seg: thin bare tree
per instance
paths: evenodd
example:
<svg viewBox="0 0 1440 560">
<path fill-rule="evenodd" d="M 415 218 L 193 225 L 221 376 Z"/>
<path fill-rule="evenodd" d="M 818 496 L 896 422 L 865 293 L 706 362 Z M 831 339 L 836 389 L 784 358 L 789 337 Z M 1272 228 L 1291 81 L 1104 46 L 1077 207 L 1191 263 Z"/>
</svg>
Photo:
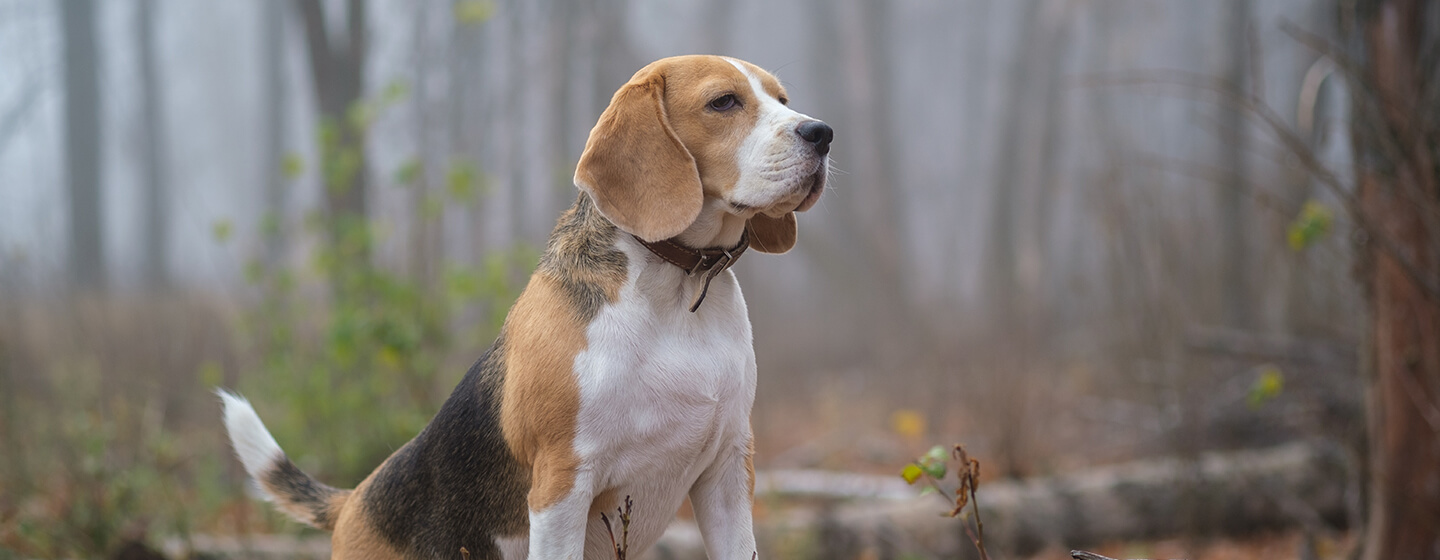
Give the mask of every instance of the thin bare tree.
<svg viewBox="0 0 1440 560">
<path fill-rule="evenodd" d="M 135 39 L 138 47 L 143 139 L 139 147 L 141 156 L 143 183 L 142 190 L 144 217 L 142 221 L 142 279 L 146 289 L 163 290 L 170 284 L 168 244 L 170 216 L 168 202 L 170 195 L 164 88 L 160 79 L 158 67 L 156 22 L 159 16 L 155 0 L 138 0 Z"/>
<path fill-rule="evenodd" d="M 283 168 L 286 149 L 284 124 L 287 120 L 285 87 L 286 19 L 284 6 L 277 2 L 269 1 L 262 3 L 261 46 L 261 57 L 264 75 L 261 96 L 265 118 L 263 122 L 262 173 L 264 188 L 263 207 L 268 224 L 265 232 L 263 259 L 268 266 L 276 266 L 282 257 L 285 238 L 282 225 L 285 208 L 284 184 L 287 179 Z"/>
<path fill-rule="evenodd" d="M 69 0 L 60 4 L 61 25 L 63 40 L 65 82 L 64 97 L 65 138 L 64 163 L 67 173 L 67 190 L 69 197 L 69 241 L 68 262 L 71 287 L 81 290 L 103 290 L 106 282 L 102 234 L 104 230 L 101 203 L 101 130 L 99 72 L 96 43 L 95 6 L 93 0 Z"/>
<path fill-rule="evenodd" d="M 296 0 L 304 28 L 308 58 L 319 112 L 322 141 L 320 167 L 324 190 L 325 209 L 329 214 L 330 239 L 337 247 L 347 225 L 368 218 L 367 190 L 366 137 L 365 127 L 352 118 L 365 93 L 365 73 L 369 39 L 366 0 L 346 0 L 341 27 L 328 26 L 322 0 Z M 368 262 L 371 249 L 367 242 L 351 245 L 346 257 Z"/>
</svg>

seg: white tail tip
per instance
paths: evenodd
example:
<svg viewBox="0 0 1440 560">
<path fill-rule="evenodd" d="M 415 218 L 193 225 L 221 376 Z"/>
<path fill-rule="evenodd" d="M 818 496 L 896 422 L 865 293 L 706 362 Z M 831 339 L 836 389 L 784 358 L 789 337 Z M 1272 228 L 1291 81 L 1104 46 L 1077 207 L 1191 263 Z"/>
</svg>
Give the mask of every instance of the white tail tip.
<svg viewBox="0 0 1440 560">
<path fill-rule="evenodd" d="M 269 469 L 277 459 L 283 456 L 283 452 L 248 401 L 242 397 L 223 389 L 217 389 L 216 393 L 221 399 L 223 406 L 223 420 L 236 454 L 243 464 L 247 473 L 253 478 L 258 478 L 261 473 Z"/>
</svg>

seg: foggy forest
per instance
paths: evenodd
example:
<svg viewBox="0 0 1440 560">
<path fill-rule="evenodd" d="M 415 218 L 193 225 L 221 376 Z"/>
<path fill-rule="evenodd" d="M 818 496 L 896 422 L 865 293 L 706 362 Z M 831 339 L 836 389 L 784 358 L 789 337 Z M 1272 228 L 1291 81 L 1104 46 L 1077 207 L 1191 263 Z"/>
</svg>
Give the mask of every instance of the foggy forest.
<svg viewBox="0 0 1440 560">
<path fill-rule="evenodd" d="M 470 365 L 493 341 L 561 215 L 580 195 L 572 179 L 587 136 L 618 87 L 649 61 L 690 52 L 730 55 L 772 71 L 787 87 L 791 107 L 835 128 L 829 187 L 813 209 L 798 215 L 799 243 L 786 255 L 747 254 L 733 269 L 746 294 L 759 373 L 753 412 L 756 532 L 762 558 L 1068 558 L 1074 548 L 1120 558 L 1440 558 L 1440 4 L 1426 0 L 149 0 L 0 0 L 0 558 L 327 558 L 329 539 L 255 500 L 221 426 L 215 387 L 243 391 L 298 466 L 328 484 L 349 489 L 426 424 Z M 647 558 L 705 558 L 687 506 Z M 956 444 L 980 464 L 973 504 L 952 519 L 957 480 Z"/>
</svg>

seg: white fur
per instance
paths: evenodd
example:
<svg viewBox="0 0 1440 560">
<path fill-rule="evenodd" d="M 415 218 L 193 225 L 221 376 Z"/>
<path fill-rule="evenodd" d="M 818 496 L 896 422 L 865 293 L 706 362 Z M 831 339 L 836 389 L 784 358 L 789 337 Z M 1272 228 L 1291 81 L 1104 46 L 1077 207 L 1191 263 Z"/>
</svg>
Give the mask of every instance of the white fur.
<svg viewBox="0 0 1440 560">
<path fill-rule="evenodd" d="M 232 443 L 233 448 L 250 476 L 257 479 L 274 465 L 275 461 L 284 456 L 282 449 L 266 428 L 256 412 L 246 399 L 223 389 L 217 389 L 216 392 L 223 404 L 223 420 Z"/>
<path fill-rule="evenodd" d="M 580 459 L 580 472 L 571 495 L 552 508 L 531 514 L 530 559 L 572 558 L 582 543 L 571 531 L 578 523 L 586 524 L 585 558 L 612 558 L 609 536 L 598 516 L 588 516 L 593 497 L 610 490 L 618 503 L 594 504 L 616 521 L 615 508 L 628 495 L 633 501 L 629 539 L 630 553 L 637 555 L 658 540 L 686 496 L 691 495 L 711 558 L 750 558 L 755 549 L 745 456 L 751 438 L 749 415 L 755 392 L 756 370 L 751 331 L 743 298 L 733 274 L 727 270 L 712 281 L 705 303 L 693 314 L 687 308 L 701 280 L 654 256 L 628 236 L 620 236 L 616 245 L 629 258 L 628 276 L 616 303 L 604 307 L 587 327 L 588 347 L 574 359 L 581 395 L 575 447 Z"/>
<path fill-rule="evenodd" d="M 825 164 L 825 158 L 816 158 L 812 145 L 801 140 L 795 131 L 800 124 L 815 119 L 791 109 L 768 94 L 755 74 L 737 60 L 725 59 L 747 76 L 753 95 L 759 104 L 759 120 L 738 149 L 737 159 L 740 175 L 736 185 L 727 197 L 730 202 L 757 208 L 771 209 L 770 215 L 777 216 L 796 208 L 809 193 L 809 182 Z"/>
</svg>

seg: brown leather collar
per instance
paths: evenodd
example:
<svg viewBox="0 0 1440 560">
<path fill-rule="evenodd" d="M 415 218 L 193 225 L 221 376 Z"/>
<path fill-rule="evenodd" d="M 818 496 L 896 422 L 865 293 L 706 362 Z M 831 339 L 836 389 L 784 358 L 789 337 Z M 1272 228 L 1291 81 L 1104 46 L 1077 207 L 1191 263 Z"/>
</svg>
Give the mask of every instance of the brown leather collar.
<svg viewBox="0 0 1440 560">
<path fill-rule="evenodd" d="M 735 247 L 728 249 L 711 248 L 697 249 L 686 246 L 672 239 L 650 242 L 636 237 L 637 241 L 663 260 L 686 271 L 688 277 L 699 273 L 704 273 L 703 282 L 689 309 L 692 313 L 697 311 L 706 296 L 710 282 L 717 275 L 732 266 L 749 246 L 748 228 L 742 232 L 741 239 Z"/>
</svg>

